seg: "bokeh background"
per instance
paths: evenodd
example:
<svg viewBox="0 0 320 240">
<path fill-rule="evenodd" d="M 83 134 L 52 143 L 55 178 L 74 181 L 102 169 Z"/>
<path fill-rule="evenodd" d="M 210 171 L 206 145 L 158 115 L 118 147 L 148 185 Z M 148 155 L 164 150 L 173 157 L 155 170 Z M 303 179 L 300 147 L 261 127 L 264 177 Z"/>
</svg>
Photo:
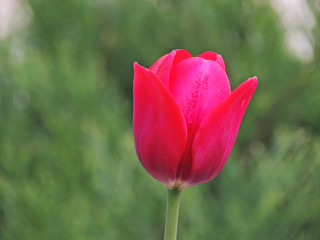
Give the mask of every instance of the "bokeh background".
<svg viewBox="0 0 320 240">
<path fill-rule="evenodd" d="M 259 85 L 244 117 L 234 149 L 222 172 L 211 182 L 187 189 L 182 194 L 178 239 L 212 239 L 311 240 L 320 239 L 320 17 L 320 0 L 222 0 L 50 0 L 0 0 L 0 240 L 30 239 L 89 240 L 163 239 L 166 197 L 166 189 L 145 171 L 136 157 L 132 132 L 132 81 L 134 60 L 147 67 L 159 57 L 177 48 L 187 49 L 195 56 L 208 49 L 218 52 L 224 57 L 232 89 L 251 76 L 258 75 Z"/>
</svg>

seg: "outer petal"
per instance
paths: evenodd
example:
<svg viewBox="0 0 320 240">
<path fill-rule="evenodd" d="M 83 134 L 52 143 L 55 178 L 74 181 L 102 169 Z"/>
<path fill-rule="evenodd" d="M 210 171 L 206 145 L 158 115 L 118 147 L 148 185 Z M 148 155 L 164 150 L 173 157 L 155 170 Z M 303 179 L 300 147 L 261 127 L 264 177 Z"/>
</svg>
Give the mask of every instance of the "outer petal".
<svg viewBox="0 0 320 240">
<path fill-rule="evenodd" d="M 240 125 L 243 116 L 246 109 L 257 86 L 257 78 L 254 77 L 241 84 L 235 91 L 212 111 L 203 119 L 195 136 L 192 149 L 193 151 L 193 161 L 192 170 L 187 180 L 185 179 L 189 186 L 202 183 L 213 179 L 220 171 L 223 167 L 233 147 Z"/>
<path fill-rule="evenodd" d="M 206 61 L 201 58 L 196 57 L 194 58 L 190 58 L 180 62 L 172 70 L 172 78 L 170 82 L 170 92 L 180 107 L 184 114 L 187 124 L 198 125 L 200 120 L 206 113 L 212 109 L 230 94 L 230 84 L 227 76 L 224 70 L 214 61 Z"/>
<path fill-rule="evenodd" d="M 169 87 L 169 84 L 171 72 L 172 67 L 180 62 L 185 59 L 192 57 L 192 56 L 188 51 L 184 50 L 180 49 L 182 50 L 174 50 L 170 53 L 166 55 L 165 55 L 156 61 L 149 69 L 151 71 L 160 79 L 167 88 Z"/>
<path fill-rule="evenodd" d="M 180 109 L 166 88 L 154 74 L 136 63 L 134 65 L 134 86 L 133 88 L 134 100 L 133 126 L 135 143 L 137 154 L 143 166 L 153 177 L 170 187 L 170 183 L 175 180 L 176 174 L 177 166 L 184 152 L 187 139 L 187 132 L 184 118 Z"/>
<path fill-rule="evenodd" d="M 222 56 L 211 51 L 207 51 L 199 55 L 198 56 L 198 57 L 208 60 L 216 61 L 225 71 L 225 64 L 223 59 Z"/>
</svg>

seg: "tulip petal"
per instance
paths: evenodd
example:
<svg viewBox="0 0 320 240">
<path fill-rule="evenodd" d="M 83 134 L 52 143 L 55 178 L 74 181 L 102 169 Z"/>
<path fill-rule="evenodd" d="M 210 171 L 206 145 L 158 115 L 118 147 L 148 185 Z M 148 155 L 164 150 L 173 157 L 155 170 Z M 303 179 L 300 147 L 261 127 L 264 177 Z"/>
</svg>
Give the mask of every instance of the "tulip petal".
<svg viewBox="0 0 320 240">
<path fill-rule="evenodd" d="M 189 125 L 198 126 L 202 117 L 230 94 L 230 84 L 227 76 L 224 70 L 214 61 L 207 61 L 201 58 L 195 57 L 180 61 L 172 70 L 172 76 L 170 82 L 170 91 L 173 97 L 179 105 L 185 117 L 188 126 Z"/>
<path fill-rule="evenodd" d="M 135 143 L 137 154 L 144 168 L 155 178 L 169 187 L 170 182 L 175 180 L 178 163 L 184 152 L 187 139 L 187 133 L 186 126 L 183 115 L 179 107 L 170 94 L 164 85 L 154 74 L 135 62 L 134 67 L 134 81 L 133 86 L 134 102 L 133 125 Z"/>
<path fill-rule="evenodd" d="M 258 79 L 254 77 L 243 83 L 234 91 L 220 104 L 204 117 L 195 136 L 192 148 L 192 159 L 193 157 L 191 171 L 187 179 L 181 179 L 186 181 L 190 186 L 208 181 L 214 178 L 222 169 L 233 147 L 240 125 L 242 118 L 247 107 L 256 88 Z"/>
<path fill-rule="evenodd" d="M 216 52 L 209 51 L 207 51 L 199 55 L 198 56 L 198 57 L 208 60 L 216 61 L 225 71 L 225 64 L 223 59 L 221 55 L 214 53 Z"/>
<path fill-rule="evenodd" d="M 170 53 L 165 55 L 156 61 L 149 69 L 151 71 L 160 79 L 167 88 L 169 87 L 169 84 L 171 72 L 172 67 L 180 62 L 185 59 L 193 57 L 192 56 L 188 51 L 184 50 L 180 49 L 182 50 L 174 50 Z"/>
</svg>

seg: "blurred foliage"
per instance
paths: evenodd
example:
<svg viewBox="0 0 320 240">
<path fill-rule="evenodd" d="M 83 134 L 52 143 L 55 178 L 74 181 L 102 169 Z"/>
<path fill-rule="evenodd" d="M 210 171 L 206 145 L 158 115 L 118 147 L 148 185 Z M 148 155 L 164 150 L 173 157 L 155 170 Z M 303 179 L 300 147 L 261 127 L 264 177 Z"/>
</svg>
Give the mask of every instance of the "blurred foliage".
<svg viewBox="0 0 320 240">
<path fill-rule="evenodd" d="M 55 1 L 29 0 L 28 5 L 32 12 L 32 23 L 26 28 L 0 41 L 0 239 L 96 239 L 162 239 L 164 223 L 166 193 L 164 187 L 145 172 L 135 154 L 131 125 L 132 105 L 132 66 L 134 61 L 148 67 L 159 57 L 177 48 L 185 48 L 195 55 L 207 50 L 213 50 L 223 55 L 233 89 L 247 78 L 257 74 L 259 85 L 243 121 L 235 147 L 222 173 L 212 182 L 188 189 L 183 192 L 178 239 L 320 239 L 320 207 L 319 171 L 320 167 L 320 72 L 319 63 L 320 53 L 319 0 L 309 0 L 317 22 L 314 32 L 314 60 L 303 63 L 287 50 L 284 29 L 279 23 L 278 15 L 272 10 L 268 1 L 200 0 L 144 0 L 140 1 L 120 0 L 77 0 Z"/>
</svg>

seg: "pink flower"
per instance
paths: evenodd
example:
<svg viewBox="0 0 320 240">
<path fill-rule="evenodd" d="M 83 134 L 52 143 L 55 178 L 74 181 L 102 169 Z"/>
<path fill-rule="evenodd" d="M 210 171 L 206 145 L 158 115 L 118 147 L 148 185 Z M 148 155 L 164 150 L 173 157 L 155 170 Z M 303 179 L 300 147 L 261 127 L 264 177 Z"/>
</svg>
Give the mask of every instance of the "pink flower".
<svg viewBox="0 0 320 240">
<path fill-rule="evenodd" d="M 198 184 L 212 180 L 222 169 L 232 149 L 245 111 L 257 86 L 257 77 L 251 78 L 244 82 L 231 93 L 229 80 L 225 70 L 225 65 L 221 56 L 213 52 L 205 52 L 194 58 L 187 50 L 175 50 L 156 61 L 148 70 L 137 63 L 134 64 L 133 98 L 134 100 L 133 127 L 136 152 L 144 168 L 155 178 L 161 182 L 169 189 L 176 188 L 180 190 Z"/>
</svg>

